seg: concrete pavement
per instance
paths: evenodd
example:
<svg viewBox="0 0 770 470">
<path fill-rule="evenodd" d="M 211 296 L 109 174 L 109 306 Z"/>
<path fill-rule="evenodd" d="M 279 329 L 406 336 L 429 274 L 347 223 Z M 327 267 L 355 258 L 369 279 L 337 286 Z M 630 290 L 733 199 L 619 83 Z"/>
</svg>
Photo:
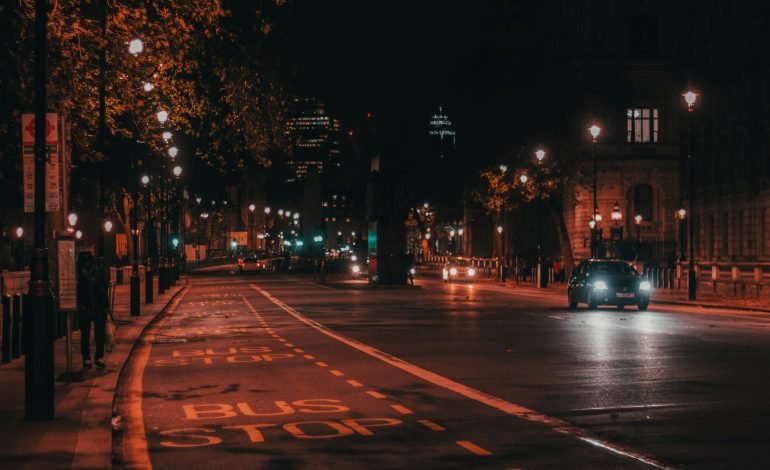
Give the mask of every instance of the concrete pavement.
<svg viewBox="0 0 770 470">
<path fill-rule="evenodd" d="M 73 363 L 80 376 L 80 381 L 66 382 L 56 381 L 56 418 L 52 421 L 31 422 L 24 419 L 24 357 L 0 367 L 0 461 L 12 468 L 32 469 L 49 468 L 111 468 L 111 425 L 113 396 L 117 379 L 136 340 L 144 329 L 183 287 L 183 281 L 158 297 L 156 277 L 156 298 L 153 304 L 141 304 L 141 317 L 130 317 L 128 285 L 116 286 L 114 312 L 116 320 L 115 346 L 112 352 L 105 352 L 106 370 L 80 371 L 79 332 L 73 334 Z M 55 341 L 56 377 L 66 371 L 66 344 L 63 338 Z"/>
</svg>

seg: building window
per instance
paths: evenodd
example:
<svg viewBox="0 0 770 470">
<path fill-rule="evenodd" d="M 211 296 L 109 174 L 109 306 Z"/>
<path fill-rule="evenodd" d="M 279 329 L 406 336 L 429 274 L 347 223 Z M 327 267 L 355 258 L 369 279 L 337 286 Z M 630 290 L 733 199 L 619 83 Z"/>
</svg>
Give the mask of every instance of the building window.
<svg viewBox="0 0 770 470">
<path fill-rule="evenodd" d="M 651 186 L 647 184 L 641 184 L 634 187 L 634 207 L 635 215 L 638 214 L 642 216 L 643 221 L 648 222 L 653 221 L 653 191 Z"/>
<path fill-rule="evenodd" d="M 659 111 L 655 108 L 627 108 L 627 143 L 658 143 L 659 131 Z"/>
<path fill-rule="evenodd" d="M 121 257 L 126 257 L 128 254 L 128 244 L 127 235 L 124 233 L 115 233 L 115 244 L 116 256 Z"/>
</svg>

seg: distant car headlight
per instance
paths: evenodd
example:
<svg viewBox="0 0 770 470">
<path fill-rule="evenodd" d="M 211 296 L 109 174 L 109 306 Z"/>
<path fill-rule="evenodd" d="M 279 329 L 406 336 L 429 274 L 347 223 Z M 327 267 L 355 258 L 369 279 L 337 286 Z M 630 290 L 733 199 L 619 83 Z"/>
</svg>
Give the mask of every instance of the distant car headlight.
<svg viewBox="0 0 770 470">
<path fill-rule="evenodd" d="M 651 290 L 651 283 L 648 281 L 642 281 L 639 286 L 639 289 L 643 291 L 647 291 Z"/>
<path fill-rule="evenodd" d="M 450 268 L 449 273 L 454 276 L 455 274 L 456 276 L 458 272 L 456 268 L 452 267 L 454 268 Z"/>
<path fill-rule="evenodd" d="M 358 265 L 353 265 L 351 268 L 352 272 L 357 274 L 358 273 L 360 272 L 360 266 Z"/>
<path fill-rule="evenodd" d="M 471 268 L 470 267 L 467 271 L 468 276 L 475 276 L 476 273 L 475 269 Z"/>
<path fill-rule="evenodd" d="M 415 268 L 410 268 L 409 273 L 413 275 L 416 273 L 416 272 Z"/>
<path fill-rule="evenodd" d="M 607 284 L 603 281 L 600 280 L 595 282 L 594 283 L 593 285 L 596 290 L 607 290 L 608 288 Z"/>
</svg>

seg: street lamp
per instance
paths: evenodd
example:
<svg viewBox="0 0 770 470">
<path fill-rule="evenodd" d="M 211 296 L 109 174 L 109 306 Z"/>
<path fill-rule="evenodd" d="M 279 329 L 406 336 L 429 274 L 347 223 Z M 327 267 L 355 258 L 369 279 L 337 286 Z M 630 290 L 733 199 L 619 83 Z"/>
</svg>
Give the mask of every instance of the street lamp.
<svg viewBox="0 0 770 470">
<path fill-rule="evenodd" d="M 538 258 L 537 265 L 537 286 L 541 288 L 547 287 L 546 277 L 544 276 L 545 272 L 545 268 L 542 254 L 543 236 L 543 227 L 544 221 L 542 197 L 538 197 L 537 203 L 538 205 L 538 231 L 537 254 Z M 534 152 L 538 165 L 541 165 L 547 153 L 542 149 L 538 149 Z M 525 184 L 526 180 L 521 182 Z"/>
<path fill-rule="evenodd" d="M 680 260 L 683 261 L 687 258 L 685 256 L 686 234 L 686 226 L 687 212 L 685 208 L 681 206 L 676 212 L 675 217 L 678 219 L 679 223 L 680 238 L 679 242 L 680 246 Z"/>
<path fill-rule="evenodd" d="M 74 227 L 77 224 L 78 218 L 77 214 L 73 213 L 70 213 L 68 216 L 68 222 L 70 226 L 70 227 Z"/>
<path fill-rule="evenodd" d="M 593 170 L 593 212 L 596 217 L 598 214 L 597 189 L 597 165 L 596 144 L 602 128 L 595 124 L 588 129 L 592 137 L 592 148 Z M 593 259 L 597 257 L 597 253 L 596 226 L 592 230 L 592 251 L 591 255 Z M 594 222 L 597 223 L 602 219 L 598 218 Z"/>
<path fill-rule="evenodd" d="M 636 229 L 636 238 L 637 250 L 636 248 L 637 254 L 637 259 L 639 258 L 640 246 L 641 242 L 640 237 L 640 228 L 643 218 L 641 214 L 636 214 L 634 218 L 635 225 Z"/>
<path fill-rule="evenodd" d="M 177 156 L 178 152 L 178 148 L 174 146 L 171 146 L 167 151 L 168 155 L 173 159 Z"/>
<path fill-rule="evenodd" d="M 683 96 L 688 108 L 687 156 L 688 170 L 689 210 L 690 214 L 688 227 L 689 249 L 688 276 L 688 300 L 696 300 L 697 286 L 694 252 L 694 168 L 692 152 L 693 148 L 692 123 L 692 116 L 697 98 L 698 94 L 692 91 L 687 91 Z"/>
<path fill-rule="evenodd" d="M 264 209 L 264 213 L 267 215 L 269 215 L 271 212 L 271 208 L 269 207 L 265 207 Z"/>
<path fill-rule="evenodd" d="M 128 49 L 129 53 L 135 56 L 142 52 L 143 50 L 143 42 L 139 39 L 134 39 L 129 42 L 129 47 Z"/>
<path fill-rule="evenodd" d="M 166 123 L 169 117 L 169 113 L 165 110 L 161 110 L 157 112 L 157 120 L 161 123 Z"/>
<path fill-rule="evenodd" d="M 172 139 L 173 135 L 172 133 L 168 131 L 164 131 L 162 134 L 162 138 L 167 142 Z"/>
<path fill-rule="evenodd" d="M 252 203 L 248 206 L 249 214 L 249 233 L 248 231 L 249 247 L 250 249 L 254 249 L 255 242 L 254 241 L 254 235 L 255 215 L 256 205 Z"/>
<path fill-rule="evenodd" d="M 104 228 L 107 233 L 111 232 L 113 227 L 113 223 L 109 220 L 107 220 L 104 224 Z"/>
<path fill-rule="evenodd" d="M 151 242 L 151 190 L 150 185 L 151 179 L 149 175 L 146 174 L 141 177 L 141 182 L 145 190 L 145 220 L 144 224 L 145 230 L 145 254 L 146 258 L 145 269 L 145 303 L 150 304 L 154 302 L 153 277 L 152 265 L 150 251 Z"/>
<path fill-rule="evenodd" d="M 528 180 L 528 176 L 526 174 L 522 174 L 519 178 L 519 179 L 522 184 L 526 184 Z"/>
<path fill-rule="evenodd" d="M 178 165 L 174 167 L 172 171 L 175 177 L 179 178 L 180 177 L 182 173 L 182 169 L 180 165 L 179 167 Z"/>
<path fill-rule="evenodd" d="M 143 84 L 143 88 L 145 92 L 150 92 L 154 89 L 154 85 L 150 82 L 144 82 Z"/>
<path fill-rule="evenodd" d="M 500 167 L 499 168 L 502 173 L 504 173 L 506 172 L 508 168 L 507 166 L 508 165 L 502 164 L 498 166 Z"/>
<path fill-rule="evenodd" d="M 535 151 L 535 155 L 537 159 L 538 163 L 542 163 L 546 155 L 546 153 L 544 150 L 540 149 L 539 149 Z"/>
</svg>

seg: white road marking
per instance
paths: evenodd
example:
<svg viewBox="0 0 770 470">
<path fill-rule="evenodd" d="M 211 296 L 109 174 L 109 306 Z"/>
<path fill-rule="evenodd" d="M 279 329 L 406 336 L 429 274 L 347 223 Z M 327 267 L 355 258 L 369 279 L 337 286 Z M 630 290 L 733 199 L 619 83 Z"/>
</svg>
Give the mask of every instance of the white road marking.
<svg viewBox="0 0 770 470">
<path fill-rule="evenodd" d="M 636 450 L 623 445 L 610 442 L 599 437 L 594 436 L 589 432 L 560 419 L 543 414 L 525 407 L 475 389 L 415 365 L 336 332 L 315 321 L 311 320 L 258 286 L 251 284 L 252 289 L 260 293 L 276 305 L 301 322 L 334 339 L 433 384 L 454 392 L 460 395 L 524 420 L 543 424 L 548 426 L 559 433 L 573 436 L 585 442 L 595 446 L 658 468 L 668 468 L 652 457 Z"/>
</svg>

